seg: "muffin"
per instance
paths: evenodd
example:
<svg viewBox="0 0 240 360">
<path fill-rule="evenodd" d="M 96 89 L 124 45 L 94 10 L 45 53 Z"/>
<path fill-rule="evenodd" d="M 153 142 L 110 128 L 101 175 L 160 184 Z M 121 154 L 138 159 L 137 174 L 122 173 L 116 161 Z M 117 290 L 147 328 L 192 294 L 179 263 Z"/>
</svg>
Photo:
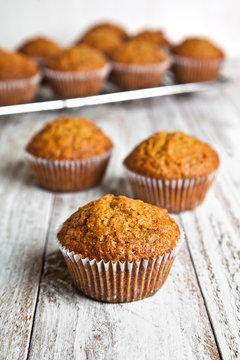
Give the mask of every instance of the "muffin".
<svg viewBox="0 0 240 360">
<path fill-rule="evenodd" d="M 98 94 L 103 87 L 107 76 L 109 72 L 109 65 L 101 52 L 84 44 L 79 45 L 64 51 L 53 57 L 46 63 L 45 73 L 47 80 L 55 93 L 62 98 L 88 96 Z"/>
<path fill-rule="evenodd" d="M 114 83 L 121 88 L 127 90 L 137 89 L 158 86 L 161 82 L 170 64 L 170 58 L 155 44 L 145 40 L 139 40 L 133 39 L 123 45 L 111 54 L 110 58 L 112 62 L 112 71 L 111 78 Z"/>
<path fill-rule="evenodd" d="M 169 41 L 165 36 L 165 35 L 162 31 L 156 30 L 145 30 L 140 32 L 136 35 L 135 35 L 134 39 L 139 39 L 143 40 L 150 41 L 161 47 L 165 48 L 169 49 L 167 48 L 171 47 L 171 43 Z"/>
<path fill-rule="evenodd" d="M 61 50 L 60 46 L 55 42 L 50 39 L 43 37 L 38 37 L 27 41 L 18 49 L 18 51 L 31 59 L 36 62 L 38 66 L 44 66 L 45 62 L 51 57 L 59 53 Z"/>
<path fill-rule="evenodd" d="M 124 29 L 120 26 L 116 24 L 107 22 L 103 22 L 98 24 L 97 24 L 90 28 L 85 34 L 86 35 L 97 30 L 107 30 L 110 32 L 116 33 L 117 35 L 121 37 L 122 40 L 124 40 L 128 39 L 128 35 Z"/>
<path fill-rule="evenodd" d="M 135 197 L 145 201 L 165 208 L 172 212 L 178 212 L 186 210 L 191 210 L 202 203 L 215 177 L 216 172 L 219 166 L 219 159 L 217 153 L 207 144 L 200 141 L 194 137 L 178 132 L 159 132 L 149 138 L 138 145 L 127 157 L 124 161 L 127 175 Z"/>
<path fill-rule="evenodd" d="M 167 210 L 136 200 L 121 196 L 116 197 L 109 194 L 80 208 L 66 220 L 57 235 L 60 247 L 75 285 L 85 294 L 95 299 L 107 302 L 128 302 L 142 299 L 151 296 L 156 293 L 166 280 L 180 244 L 181 233 L 179 227 L 168 214 Z"/>
<path fill-rule="evenodd" d="M 117 48 L 123 43 L 123 40 L 121 36 L 116 32 L 103 28 L 95 28 L 97 29 L 93 30 L 86 34 L 80 39 L 79 44 L 86 44 L 102 52 L 106 55 L 108 56 Z"/>
<path fill-rule="evenodd" d="M 22 55 L 16 53 L 12 53 L 1 50 L 0 53 L 0 105 L 9 105 L 25 103 L 30 102 L 35 96 L 40 80 L 40 75 L 39 70 L 35 63 L 30 60 L 26 57 Z"/>
<path fill-rule="evenodd" d="M 46 124 L 41 131 L 34 135 L 26 147 L 27 157 L 34 174 L 40 185 L 47 189 L 55 191 L 74 191 L 87 189 L 96 186 L 103 178 L 110 156 L 113 145 L 110 139 L 92 122 L 86 119 L 74 117 L 72 118 L 65 117 Z"/>
<path fill-rule="evenodd" d="M 224 54 L 222 50 L 217 47 L 212 43 L 206 39 L 198 38 L 189 38 L 184 41 L 179 45 L 173 48 L 172 52 L 174 59 L 173 71 L 175 78 L 178 83 L 196 82 L 216 80 L 218 78 L 220 71 L 224 58 Z"/>
</svg>

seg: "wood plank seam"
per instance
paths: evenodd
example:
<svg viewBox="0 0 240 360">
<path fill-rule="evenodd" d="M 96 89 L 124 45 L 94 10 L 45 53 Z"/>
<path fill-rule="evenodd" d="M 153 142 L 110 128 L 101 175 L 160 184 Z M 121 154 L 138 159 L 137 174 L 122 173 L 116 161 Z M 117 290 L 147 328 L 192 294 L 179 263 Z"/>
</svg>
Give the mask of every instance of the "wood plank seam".
<svg viewBox="0 0 240 360">
<path fill-rule="evenodd" d="M 35 319 L 39 301 L 40 290 L 41 286 L 42 278 L 44 271 L 45 265 L 46 251 L 50 233 L 52 218 L 52 216 L 54 208 L 55 198 L 56 196 L 53 192 L 51 198 L 50 212 L 47 226 L 47 230 L 45 240 L 44 248 L 42 256 L 42 262 L 41 275 L 40 273 L 38 288 L 37 295 L 35 303 L 35 307 L 34 309 L 32 323 L 29 339 L 27 351 L 27 355 L 26 360 L 30 359 L 29 358 L 29 354 L 31 345 L 33 330 L 35 322 Z"/>
<path fill-rule="evenodd" d="M 203 301 L 208 318 L 215 341 L 219 356 L 221 360 L 224 360 L 221 350 L 214 328 L 210 314 L 204 294 L 201 286 L 197 272 L 194 261 L 192 255 L 189 243 L 187 234 L 183 225 L 183 223 L 181 215 L 180 216 L 180 223 L 185 232 L 185 240 L 189 254 L 192 264 L 196 279 Z"/>
</svg>

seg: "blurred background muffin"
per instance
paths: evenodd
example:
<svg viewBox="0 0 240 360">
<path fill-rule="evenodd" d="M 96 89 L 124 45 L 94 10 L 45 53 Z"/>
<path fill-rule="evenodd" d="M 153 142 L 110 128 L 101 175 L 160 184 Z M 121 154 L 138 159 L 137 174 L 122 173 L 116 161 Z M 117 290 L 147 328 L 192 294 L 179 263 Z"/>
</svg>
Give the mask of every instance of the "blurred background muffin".
<svg viewBox="0 0 240 360">
<path fill-rule="evenodd" d="M 153 42 L 163 48 L 167 49 L 171 47 L 171 44 L 169 40 L 168 40 L 163 32 L 159 30 L 154 30 L 146 29 L 148 30 L 144 30 L 138 33 L 134 36 L 134 39 L 141 39 Z"/>
<path fill-rule="evenodd" d="M 48 59 L 52 56 L 53 56 L 57 54 L 61 51 L 61 47 L 54 41 L 48 38 L 44 37 L 36 37 L 27 41 L 19 47 L 18 51 L 23 54 L 27 56 L 31 59 L 35 61 L 36 61 L 37 65 L 42 66 L 43 66 Z"/>
<path fill-rule="evenodd" d="M 207 39 L 199 38 L 188 38 L 178 45 L 171 50 L 174 57 L 173 73 L 174 71 L 175 80 L 180 83 L 206 81 L 214 80 L 218 78 L 222 64 L 224 59 L 224 55 L 223 51 Z"/>
<path fill-rule="evenodd" d="M 164 283 L 167 277 L 179 247 L 181 235 L 179 227 L 168 214 L 167 210 L 143 202 L 139 200 L 135 200 L 122 196 L 115 196 L 109 194 L 80 208 L 65 221 L 57 236 L 60 243 L 60 247 L 75 285 L 85 294 L 98 300 L 109 302 L 125 302 L 138 300 L 154 295 Z"/>
<path fill-rule="evenodd" d="M 40 80 L 40 73 L 38 67 L 31 60 L 24 56 L 18 53 L 8 52 L 1 50 L 0 53 L 0 105 L 8 105 L 24 103 L 31 101 L 35 96 Z"/>
<path fill-rule="evenodd" d="M 156 205 L 166 208 L 171 212 L 178 212 L 192 209 L 202 203 L 215 177 L 216 172 L 219 166 L 219 159 L 217 154 L 213 148 L 207 144 L 202 142 L 194 137 L 180 132 L 168 133 L 170 132 L 159 132 L 149 138 L 138 145 L 127 157 L 124 161 L 128 178 L 132 187 L 135 197 Z"/>
<path fill-rule="evenodd" d="M 138 39 L 134 39 L 124 44 L 111 54 L 110 58 L 112 62 L 112 69 L 111 78 L 114 83 L 121 88 L 127 90 L 158 86 L 161 82 L 166 72 L 170 65 L 170 60 L 166 53 L 165 53 L 154 43 L 149 41 Z"/>
<path fill-rule="evenodd" d="M 127 40 L 129 36 L 125 29 L 119 25 L 111 22 L 101 22 L 91 27 L 84 35 L 84 36 L 88 34 L 97 30 L 106 30 L 113 33 L 117 34 L 122 40 Z"/>
<path fill-rule="evenodd" d="M 110 69 L 106 60 L 102 53 L 95 49 L 85 44 L 81 44 L 74 47 L 63 51 L 49 60 L 46 64 L 45 74 L 48 82 L 56 94 L 64 98 L 73 97 L 78 97 L 98 94 L 103 87 Z"/>
<path fill-rule="evenodd" d="M 106 55 L 108 56 L 109 55 L 117 48 L 123 43 L 123 39 L 121 35 L 117 32 L 110 29 L 101 28 L 97 28 L 90 31 L 86 34 L 79 40 L 77 44 L 86 44 L 95 48 L 101 51 Z"/>
<path fill-rule="evenodd" d="M 73 191 L 87 189 L 96 185 L 101 181 L 108 163 L 113 145 L 111 141 L 94 123 L 89 120 L 75 117 L 75 118 L 64 117 L 47 124 L 44 127 L 41 131 L 34 135 L 26 147 L 27 157 L 34 174 L 41 186 L 50 190 L 57 191 Z"/>
</svg>

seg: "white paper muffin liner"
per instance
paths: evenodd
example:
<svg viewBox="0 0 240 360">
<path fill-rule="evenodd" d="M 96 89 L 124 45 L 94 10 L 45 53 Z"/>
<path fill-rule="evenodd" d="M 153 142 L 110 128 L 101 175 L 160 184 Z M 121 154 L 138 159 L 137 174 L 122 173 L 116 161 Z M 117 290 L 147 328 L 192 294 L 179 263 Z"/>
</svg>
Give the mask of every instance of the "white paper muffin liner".
<svg viewBox="0 0 240 360">
<path fill-rule="evenodd" d="M 126 64 L 114 62 L 112 62 L 112 67 L 111 80 L 118 86 L 123 89 L 127 90 L 138 89 L 148 87 L 152 87 L 160 85 L 168 68 L 170 67 L 171 63 L 170 57 L 164 61 L 160 63 L 156 64 L 144 65 Z"/>
<path fill-rule="evenodd" d="M 134 172 L 125 167 L 126 174 L 129 181 L 135 198 L 140 199 L 146 202 L 165 208 L 170 212 L 176 213 L 187 210 L 191 210 L 199 205 L 203 202 L 208 191 L 214 180 L 217 171 L 214 171 L 208 175 L 195 178 L 190 178 L 175 180 L 166 180 L 147 177 Z"/>
<path fill-rule="evenodd" d="M 98 94 L 102 89 L 104 85 L 106 79 L 110 71 L 110 65 L 106 64 L 105 66 L 97 70 L 85 72 L 80 72 L 61 71 L 45 68 L 44 73 L 47 80 L 55 93 L 60 96 L 64 98 L 73 97 L 80 97 Z"/>
<path fill-rule="evenodd" d="M 180 83 L 194 82 L 209 81 L 217 79 L 219 75 L 223 63 L 223 59 L 219 59 L 213 60 L 215 59 L 206 60 L 192 59 L 181 56 L 173 55 L 173 65 L 172 69 L 174 73 L 176 81 Z"/>
<path fill-rule="evenodd" d="M 77 254 L 68 250 L 58 242 L 59 246 L 67 265 L 70 274 L 77 288 L 86 295 L 94 299 L 105 302 L 115 303 L 130 302 L 140 300 L 155 294 L 165 282 L 169 273 L 174 260 L 184 240 L 184 232 L 180 225 L 179 227 L 181 234 L 178 242 L 174 249 L 160 257 L 154 259 L 129 262 L 123 262 L 118 261 L 114 263 L 110 261 L 106 263 L 102 260 L 98 262 L 94 259 L 82 258 Z"/>
<path fill-rule="evenodd" d="M 78 191 L 90 188 L 95 186 L 102 180 L 111 155 L 111 150 L 103 155 L 88 159 L 69 161 L 71 160 L 49 160 L 36 157 L 29 153 L 26 153 L 26 157 L 36 178 L 41 186 L 49 190 L 56 191 Z"/>
<path fill-rule="evenodd" d="M 7 105 L 24 103 L 29 102 L 33 99 L 36 94 L 37 89 L 39 84 L 41 80 L 41 76 L 38 72 L 36 75 L 29 77 L 25 79 L 9 80 L 0 80 L 0 105 Z"/>
</svg>

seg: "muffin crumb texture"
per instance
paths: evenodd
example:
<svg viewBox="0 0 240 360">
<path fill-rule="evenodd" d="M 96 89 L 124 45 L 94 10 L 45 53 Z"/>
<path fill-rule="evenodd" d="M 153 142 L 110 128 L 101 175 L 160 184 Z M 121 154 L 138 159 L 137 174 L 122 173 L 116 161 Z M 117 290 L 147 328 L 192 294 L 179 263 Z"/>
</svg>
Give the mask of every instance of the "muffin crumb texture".
<svg viewBox="0 0 240 360">
<path fill-rule="evenodd" d="M 165 35 L 162 31 L 156 30 L 145 30 L 143 31 L 142 31 L 135 36 L 134 39 L 141 39 L 152 42 L 159 46 L 164 47 L 169 47 L 170 45 L 170 43 L 165 36 Z"/>
<path fill-rule="evenodd" d="M 128 169 L 145 176 L 155 178 L 169 180 L 185 178 L 194 178 L 207 175 L 217 169 L 219 165 L 219 159 L 217 153 L 208 144 L 204 143 L 193 137 L 180 132 L 175 132 L 171 133 L 165 132 L 159 132 L 141 143 L 135 148 L 125 160 L 124 163 Z"/>
<path fill-rule="evenodd" d="M 39 70 L 35 63 L 33 62 L 23 55 L 16 53 L 12 53 L 4 51 L 0 51 L 0 80 L 17 80 L 26 79 L 33 76 L 38 74 Z"/>
<path fill-rule="evenodd" d="M 86 119 L 74 117 L 72 118 L 65 117 L 56 120 L 50 123 L 47 123 L 42 130 L 35 135 L 26 147 L 27 152 L 40 158 L 52 160 L 78 160 L 91 158 L 102 155 L 110 151 L 113 145 L 110 139 L 92 122 Z"/>
<path fill-rule="evenodd" d="M 145 203 L 140 200 L 135 200 L 122 196 L 116 196 L 108 194 L 98 200 L 92 202 L 82 207 L 66 220 L 58 234 L 58 238 L 61 244 L 66 247 L 69 251 L 73 251 L 78 254 L 83 258 L 96 259 L 97 261 L 104 260 L 104 262 L 110 261 L 114 263 L 117 261 L 126 262 L 139 261 L 142 259 L 151 259 L 156 258 L 172 250 L 176 245 L 180 237 L 180 231 L 178 226 L 175 222 L 168 214 L 167 210 Z"/>
<path fill-rule="evenodd" d="M 55 55 L 61 51 L 61 49 L 59 45 L 55 42 L 49 39 L 42 37 L 37 37 L 26 42 L 19 48 L 19 52 L 20 52 L 28 56 L 33 57 L 46 58 Z"/>
<path fill-rule="evenodd" d="M 105 58 L 102 53 L 95 49 L 85 44 L 81 44 L 67 50 L 62 51 L 57 55 L 53 57 L 47 62 L 46 67 L 49 69 L 61 71 L 83 71 L 85 72 L 97 70 L 103 68 L 107 63 Z"/>
<path fill-rule="evenodd" d="M 216 46 L 208 40 L 207 39 L 197 38 L 190 38 L 185 40 L 180 44 L 172 49 L 172 52 L 176 55 L 189 58 L 203 60 L 218 60 L 223 59 L 224 55 L 221 49 Z"/>
<path fill-rule="evenodd" d="M 137 64 L 141 65 L 148 64 L 157 64 L 162 62 L 168 59 L 167 55 L 154 43 L 141 39 L 134 39 L 119 47 L 118 49 L 111 54 L 111 60 L 121 63 L 130 64 Z"/>
<path fill-rule="evenodd" d="M 111 54 L 110 53 L 121 45 L 123 41 L 121 36 L 116 32 L 103 28 L 98 28 L 91 31 L 85 35 L 83 37 L 80 41 L 79 43 L 82 44 L 86 44 L 101 51 L 107 55 Z"/>
</svg>

